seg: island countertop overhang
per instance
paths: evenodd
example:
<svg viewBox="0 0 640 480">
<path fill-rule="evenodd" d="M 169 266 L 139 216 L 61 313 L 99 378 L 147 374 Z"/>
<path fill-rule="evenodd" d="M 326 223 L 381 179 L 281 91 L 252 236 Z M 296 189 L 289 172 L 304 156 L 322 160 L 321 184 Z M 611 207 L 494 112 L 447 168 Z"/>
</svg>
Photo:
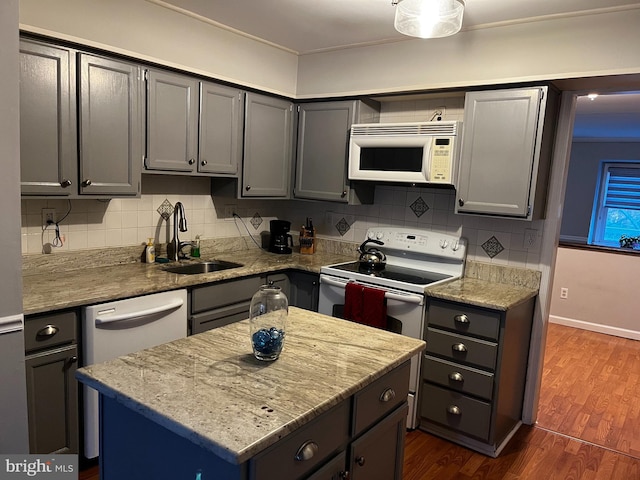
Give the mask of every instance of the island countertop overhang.
<svg viewBox="0 0 640 480">
<path fill-rule="evenodd" d="M 296 308 L 291 306 L 286 341 L 282 356 L 276 362 L 260 362 L 254 359 L 250 348 L 248 320 L 240 322 L 128 355 L 104 363 L 81 368 L 77 374 L 78 379 L 106 396 L 114 399 L 173 432 L 212 452 L 231 463 L 240 464 L 408 360 L 426 347 L 422 341 Z"/>
</svg>

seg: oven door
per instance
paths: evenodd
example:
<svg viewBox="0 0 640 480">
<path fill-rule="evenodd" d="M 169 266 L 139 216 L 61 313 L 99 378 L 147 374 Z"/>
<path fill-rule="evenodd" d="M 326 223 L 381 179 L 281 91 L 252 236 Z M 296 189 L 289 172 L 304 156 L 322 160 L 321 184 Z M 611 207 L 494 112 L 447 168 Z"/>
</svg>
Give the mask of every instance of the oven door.
<svg viewBox="0 0 640 480">
<path fill-rule="evenodd" d="M 417 294 L 390 289 L 373 284 L 357 281 L 365 285 L 384 290 L 387 303 L 387 313 L 391 329 L 397 333 L 414 338 L 423 339 L 424 307 L 424 296 Z M 349 280 L 322 274 L 320 278 L 320 294 L 318 312 L 324 314 L 341 318 L 345 300 L 345 288 Z M 419 384 L 421 356 L 417 354 L 411 360 L 410 380 L 409 389 L 409 415 L 407 421 L 407 428 L 415 428 L 417 415 L 416 409 L 418 388 Z"/>
</svg>

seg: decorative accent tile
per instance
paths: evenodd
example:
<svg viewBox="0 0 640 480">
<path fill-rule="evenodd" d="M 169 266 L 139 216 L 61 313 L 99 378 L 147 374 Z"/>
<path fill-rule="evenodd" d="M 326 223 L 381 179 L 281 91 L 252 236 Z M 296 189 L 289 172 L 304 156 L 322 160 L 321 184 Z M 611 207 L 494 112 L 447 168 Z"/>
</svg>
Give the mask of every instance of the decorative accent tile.
<svg viewBox="0 0 640 480">
<path fill-rule="evenodd" d="M 157 211 L 164 220 L 167 221 L 171 216 L 174 210 L 174 206 L 167 200 L 166 198 L 158 208 Z"/>
<path fill-rule="evenodd" d="M 420 195 L 410 206 L 410 208 L 416 216 L 416 217 L 420 217 L 430 209 L 430 208 L 426 203 Z"/>
<path fill-rule="evenodd" d="M 349 224 L 343 216 L 336 224 L 335 226 L 341 236 L 343 236 L 350 230 L 350 226 Z"/>
<path fill-rule="evenodd" d="M 259 227 L 263 222 L 263 220 L 261 217 L 257 211 L 251 219 L 250 222 L 256 231 Z"/>
<path fill-rule="evenodd" d="M 482 244 L 481 247 L 490 258 L 493 258 L 505 249 L 503 246 L 494 235 Z"/>
</svg>

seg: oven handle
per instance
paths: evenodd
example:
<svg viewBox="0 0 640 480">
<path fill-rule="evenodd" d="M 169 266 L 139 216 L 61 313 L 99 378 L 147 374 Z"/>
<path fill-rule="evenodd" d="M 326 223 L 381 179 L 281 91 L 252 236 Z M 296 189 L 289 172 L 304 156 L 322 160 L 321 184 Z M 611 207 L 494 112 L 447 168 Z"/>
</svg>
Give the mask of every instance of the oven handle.
<svg viewBox="0 0 640 480">
<path fill-rule="evenodd" d="M 419 295 L 413 294 L 400 294 L 388 291 L 385 290 L 385 298 L 391 299 L 408 303 L 422 305 L 424 301 L 424 297 Z M 321 275 L 320 282 L 328 285 L 333 286 L 340 288 L 345 289 L 346 284 L 354 281 L 352 280 L 345 282 L 334 280 L 327 276 Z M 380 287 L 376 286 L 374 288 L 383 290 L 385 289 Z"/>
</svg>

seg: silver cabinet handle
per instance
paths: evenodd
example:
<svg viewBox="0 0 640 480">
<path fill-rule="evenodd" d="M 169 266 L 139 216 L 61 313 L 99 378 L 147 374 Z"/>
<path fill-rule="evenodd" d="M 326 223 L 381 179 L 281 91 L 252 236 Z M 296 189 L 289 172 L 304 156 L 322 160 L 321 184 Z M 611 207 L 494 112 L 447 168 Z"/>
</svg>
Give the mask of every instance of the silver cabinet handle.
<svg viewBox="0 0 640 480">
<path fill-rule="evenodd" d="M 365 460 L 364 456 L 360 456 L 356 458 L 356 463 L 360 466 L 364 466 L 365 464 Z"/>
<path fill-rule="evenodd" d="M 75 356 L 70 357 L 69 359 L 69 363 L 76 363 L 78 361 L 78 357 L 74 355 Z"/>
<path fill-rule="evenodd" d="M 299 448 L 294 458 L 297 461 L 305 461 L 311 459 L 319 451 L 319 447 L 314 441 L 308 440 Z"/>
<path fill-rule="evenodd" d="M 382 393 L 379 398 L 381 402 L 388 402 L 393 400 L 394 399 L 396 395 L 395 391 L 391 388 L 386 388 Z"/>
<path fill-rule="evenodd" d="M 201 166 L 206 166 L 208 162 L 206 161 L 208 160 L 201 160 Z"/>
<path fill-rule="evenodd" d="M 470 323 L 470 321 L 467 315 L 465 314 L 462 314 L 454 316 L 454 320 L 456 323 L 463 324 L 465 325 Z"/>
<path fill-rule="evenodd" d="M 459 382 L 463 382 L 465 380 L 464 379 L 463 375 L 458 372 L 453 372 L 448 375 L 448 378 L 453 381 Z"/>
<path fill-rule="evenodd" d="M 195 159 L 194 158 L 190 158 L 188 161 L 189 166 L 190 165 L 193 165 L 195 163 Z"/>
<path fill-rule="evenodd" d="M 90 186 L 92 183 L 93 182 L 89 179 L 85 179 L 84 181 L 83 179 L 82 185 L 86 187 L 86 186 Z"/>
<path fill-rule="evenodd" d="M 467 350 L 466 346 L 462 343 L 452 344 L 452 350 L 456 351 L 457 352 L 467 352 Z"/>
<path fill-rule="evenodd" d="M 68 179 L 63 179 L 61 183 L 60 181 L 60 185 L 64 188 L 66 188 L 72 185 L 72 181 Z"/>
<path fill-rule="evenodd" d="M 457 416 L 462 414 L 461 410 L 458 406 L 454 405 L 451 405 L 447 407 L 447 412 L 452 415 L 456 415 Z"/>
<path fill-rule="evenodd" d="M 39 330 L 36 335 L 38 337 L 52 337 L 59 331 L 59 327 L 56 326 L 51 324 L 49 324 Z"/>
<path fill-rule="evenodd" d="M 250 184 L 249 186 L 248 184 L 245 188 L 246 191 L 249 191 L 251 188 Z"/>
<path fill-rule="evenodd" d="M 458 203 L 460 207 L 464 206 L 464 201 L 461 197 L 458 201 Z"/>
<path fill-rule="evenodd" d="M 345 197 L 347 195 L 347 191 L 345 190 L 344 189 L 341 193 L 341 197 Z"/>
</svg>

